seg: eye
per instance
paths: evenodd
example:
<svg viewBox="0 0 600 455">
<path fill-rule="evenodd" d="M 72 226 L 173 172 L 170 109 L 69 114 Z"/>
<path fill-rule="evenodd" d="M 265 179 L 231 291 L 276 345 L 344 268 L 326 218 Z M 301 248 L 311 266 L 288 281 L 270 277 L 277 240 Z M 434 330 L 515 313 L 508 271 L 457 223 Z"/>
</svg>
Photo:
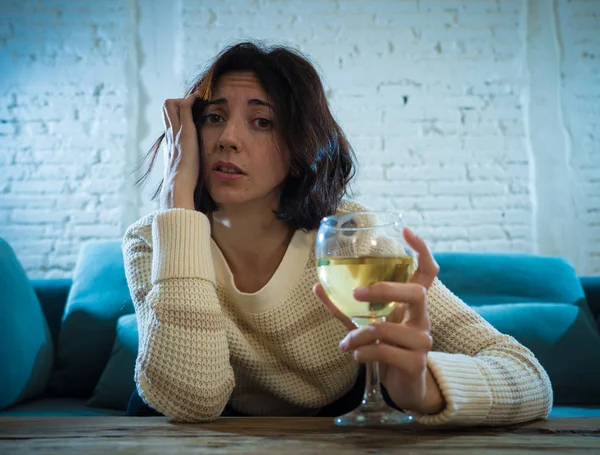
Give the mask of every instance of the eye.
<svg viewBox="0 0 600 455">
<path fill-rule="evenodd" d="M 204 118 L 204 122 L 210 124 L 217 124 L 222 122 L 224 120 L 223 119 L 220 115 L 216 114 L 207 114 Z"/>
<path fill-rule="evenodd" d="M 272 120 L 271 120 L 264 118 L 258 118 L 254 120 L 254 121 L 256 125 L 257 126 L 261 129 L 269 129 L 272 125 L 273 124 Z"/>
</svg>

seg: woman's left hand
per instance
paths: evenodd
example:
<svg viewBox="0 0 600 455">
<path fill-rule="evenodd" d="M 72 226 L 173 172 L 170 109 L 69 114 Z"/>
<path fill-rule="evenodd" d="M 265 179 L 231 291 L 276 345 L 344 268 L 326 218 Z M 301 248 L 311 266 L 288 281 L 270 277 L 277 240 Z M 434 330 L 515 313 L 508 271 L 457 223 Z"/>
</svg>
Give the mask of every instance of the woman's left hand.
<svg viewBox="0 0 600 455">
<path fill-rule="evenodd" d="M 381 282 L 367 287 L 354 289 L 355 300 L 376 302 L 387 301 L 400 302 L 384 323 L 378 323 L 364 327 L 358 328 L 332 304 L 321 285 L 315 285 L 313 291 L 325 304 L 331 313 L 345 324 L 350 331 L 340 343 L 340 349 L 346 352 L 353 352 L 355 360 L 362 363 L 373 361 L 379 362 L 381 379 L 394 403 L 401 409 L 427 414 L 439 413 L 445 408 L 445 402 L 436 381 L 427 366 L 427 356 L 432 347 L 432 338 L 430 334 L 430 323 L 426 303 L 427 291 L 437 276 L 439 268 L 425 242 L 405 227 L 404 236 L 409 246 L 417 253 L 418 267 L 409 283 Z"/>
</svg>

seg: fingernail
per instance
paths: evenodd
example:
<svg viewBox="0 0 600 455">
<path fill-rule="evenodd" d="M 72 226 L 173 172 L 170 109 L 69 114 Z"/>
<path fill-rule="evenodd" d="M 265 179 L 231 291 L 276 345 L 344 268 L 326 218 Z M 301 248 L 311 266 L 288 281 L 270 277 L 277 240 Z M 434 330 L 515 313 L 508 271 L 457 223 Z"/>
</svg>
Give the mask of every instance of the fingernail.
<svg viewBox="0 0 600 455">
<path fill-rule="evenodd" d="M 368 296 L 368 288 L 366 287 L 358 287 L 353 290 L 353 294 L 354 298 L 358 299 L 365 298 Z"/>
<path fill-rule="evenodd" d="M 345 352 L 347 349 L 347 347 L 348 343 L 347 338 L 344 338 L 339 344 L 338 346 L 341 351 Z"/>
</svg>

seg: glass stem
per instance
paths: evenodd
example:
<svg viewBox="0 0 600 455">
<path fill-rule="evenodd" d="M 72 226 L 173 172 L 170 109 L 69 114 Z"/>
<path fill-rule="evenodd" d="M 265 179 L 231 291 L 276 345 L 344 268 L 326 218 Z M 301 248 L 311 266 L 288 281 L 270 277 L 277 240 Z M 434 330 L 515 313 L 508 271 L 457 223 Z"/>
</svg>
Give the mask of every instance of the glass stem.
<svg viewBox="0 0 600 455">
<path fill-rule="evenodd" d="M 365 389 L 361 406 L 365 408 L 376 409 L 386 405 L 381 390 L 379 370 L 379 362 L 366 362 L 366 376 Z"/>
</svg>

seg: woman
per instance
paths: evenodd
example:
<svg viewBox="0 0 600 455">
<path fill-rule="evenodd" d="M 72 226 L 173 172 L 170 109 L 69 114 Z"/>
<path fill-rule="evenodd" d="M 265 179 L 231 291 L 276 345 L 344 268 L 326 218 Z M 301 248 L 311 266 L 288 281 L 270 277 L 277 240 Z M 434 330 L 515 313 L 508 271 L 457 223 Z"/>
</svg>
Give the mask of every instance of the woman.
<svg viewBox="0 0 600 455">
<path fill-rule="evenodd" d="M 407 303 L 408 317 L 357 330 L 333 308 L 316 279 L 313 236 L 321 218 L 336 212 L 361 210 L 360 205 L 341 201 L 353 172 L 353 155 L 342 131 L 331 116 L 319 76 L 307 59 L 285 48 L 264 49 L 247 42 L 225 49 L 182 99 L 166 100 L 163 109 L 165 132 L 150 152 L 148 173 L 165 138 L 165 175 L 159 191 L 160 210 L 140 219 L 126 231 L 123 242 L 127 278 L 138 319 L 140 341 L 135 373 L 137 388 L 131 403 L 139 397 L 157 411 L 179 421 L 208 421 L 228 412 L 249 415 L 336 415 L 355 407 L 360 397 L 359 362 L 379 360 L 383 384 L 394 406 L 411 412 L 424 424 L 450 423 L 476 425 L 505 424 L 546 417 L 553 402 L 548 376 L 530 351 L 493 328 L 437 281 L 438 268 L 424 242 L 406 229 L 406 240 L 418 254 L 420 264 L 411 284 L 381 283 L 354 291 L 357 299 L 367 301 L 393 300 Z"/>
</svg>

